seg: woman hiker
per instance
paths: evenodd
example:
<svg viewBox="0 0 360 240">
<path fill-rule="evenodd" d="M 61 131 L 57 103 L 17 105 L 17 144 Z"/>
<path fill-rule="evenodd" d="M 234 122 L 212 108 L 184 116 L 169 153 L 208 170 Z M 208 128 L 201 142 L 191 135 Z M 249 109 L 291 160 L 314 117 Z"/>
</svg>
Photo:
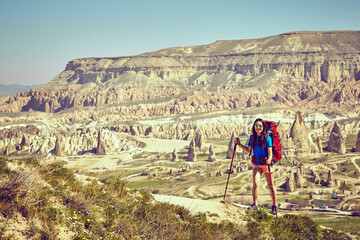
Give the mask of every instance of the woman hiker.
<svg viewBox="0 0 360 240">
<path fill-rule="evenodd" d="M 244 151 L 249 153 L 252 151 L 253 154 L 251 162 L 252 162 L 253 174 L 253 187 L 252 189 L 253 203 L 250 207 L 250 209 L 256 209 L 258 206 L 258 192 L 260 180 L 261 175 L 264 173 L 267 182 L 270 190 L 270 194 L 272 199 L 275 204 L 276 200 L 276 195 L 275 188 L 273 180 L 273 166 L 271 165 L 271 161 L 273 156 L 272 147 L 273 144 L 270 136 L 266 137 L 266 131 L 267 133 L 266 125 L 263 120 L 259 118 L 260 119 L 256 119 L 252 127 L 252 134 L 246 146 L 241 144 L 237 138 L 234 142 Z M 275 216 L 277 209 L 274 204 L 272 207 L 272 212 Z"/>
</svg>

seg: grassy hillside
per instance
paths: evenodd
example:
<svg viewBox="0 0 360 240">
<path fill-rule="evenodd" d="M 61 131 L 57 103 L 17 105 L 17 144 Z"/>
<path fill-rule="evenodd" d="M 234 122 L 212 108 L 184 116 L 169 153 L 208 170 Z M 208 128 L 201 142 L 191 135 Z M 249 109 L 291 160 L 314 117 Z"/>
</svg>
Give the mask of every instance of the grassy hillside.
<svg viewBox="0 0 360 240">
<path fill-rule="evenodd" d="M 178 206 L 156 202 L 150 194 L 144 191 L 130 190 L 126 187 L 126 182 L 116 175 L 100 179 L 92 178 L 79 178 L 70 170 L 64 167 L 64 163 L 59 161 L 47 162 L 40 162 L 34 158 L 0 158 L 0 239 L 266 239 L 351 239 L 348 236 L 335 230 L 322 229 L 307 216 L 285 215 L 276 220 L 262 209 L 243 215 L 246 222 L 245 226 L 223 221 L 219 224 L 210 222 L 204 214 L 192 215 L 190 211 Z"/>
</svg>

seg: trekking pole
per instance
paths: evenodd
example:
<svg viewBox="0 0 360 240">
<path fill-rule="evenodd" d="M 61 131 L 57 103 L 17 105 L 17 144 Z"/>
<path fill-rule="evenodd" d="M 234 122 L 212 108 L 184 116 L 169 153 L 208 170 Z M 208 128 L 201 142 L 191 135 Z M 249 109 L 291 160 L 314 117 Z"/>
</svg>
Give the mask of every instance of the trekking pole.
<svg viewBox="0 0 360 240">
<path fill-rule="evenodd" d="M 239 138 L 236 138 L 236 144 L 235 142 L 233 153 L 231 162 L 229 171 L 226 185 L 224 196 L 222 201 L 220 202 L 225 203 L 225 199 L 228 185 L 231 172 L 232 167 L 235 154 L 236 150 L 236 147 L 239 141 Z"/>
<path fill-rule="evenodd" d="M 278 219 L 277 211 L 277 207 L 275 197 L 276 199 L 275 192 L 273 184 L 273 180 L 270 169 L 270 163 L 268 166 L 270 181 L 271 188 L 273 199 L 273 204 L 275 208 L 276 219 L 277 217 Z"/>
</svg>

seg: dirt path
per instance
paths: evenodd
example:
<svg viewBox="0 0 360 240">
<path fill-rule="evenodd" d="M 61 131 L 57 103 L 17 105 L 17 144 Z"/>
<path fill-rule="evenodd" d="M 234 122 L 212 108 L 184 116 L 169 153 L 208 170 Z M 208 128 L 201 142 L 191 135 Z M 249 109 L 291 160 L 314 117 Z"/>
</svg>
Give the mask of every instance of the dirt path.
<svg viewBox="0 0 360 240">
<path fill-rule="evenodd" d="M 155 200 L 161 202 L 167 202 L 171 204 L 182 206 L 194 214 L 199 213 L 208 213 L 208 220 L 215 222 L 220 222 L 223 220 L 227 220 L 233 222 L 240 223 L 244 222 L 241 217 L 245 214 L 245 209 L 240 208 L 229 204 L 224 204 L 217 200 L 203 200 L 181 197 L 165 195 L 159 195 L 153 194 Z"/>
</svg>

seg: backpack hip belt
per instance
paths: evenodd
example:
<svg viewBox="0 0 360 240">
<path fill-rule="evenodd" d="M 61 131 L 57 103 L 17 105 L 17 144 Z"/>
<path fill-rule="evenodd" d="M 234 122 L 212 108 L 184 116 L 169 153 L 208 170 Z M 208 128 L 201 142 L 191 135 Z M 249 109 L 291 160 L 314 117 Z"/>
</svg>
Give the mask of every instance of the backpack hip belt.
<svg viewBox="0 0 360 240">
<path fill-rule="evenodd" d="M 251 162 L 254 163 L 258 161 L 262 164 L 260 165 L 266 165 L 266 158 L 265 157 L 259 158 L 254 157 L 256 156 L 252 156 L 252 158 Z"/>
</svg>

